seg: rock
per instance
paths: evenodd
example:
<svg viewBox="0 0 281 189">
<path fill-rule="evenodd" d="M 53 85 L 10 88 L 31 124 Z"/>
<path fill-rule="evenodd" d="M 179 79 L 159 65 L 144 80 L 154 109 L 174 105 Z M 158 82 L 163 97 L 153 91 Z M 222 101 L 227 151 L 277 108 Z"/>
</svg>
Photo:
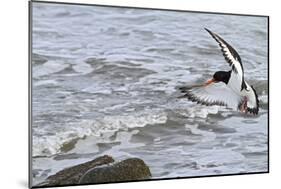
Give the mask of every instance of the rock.
<svg viewBox="0 0 281 189">
<path fill-rule="evenodd" d="M 68 168 L 58 172 L 54 175 L 49 176 L 46 181 L 43 182 L 36 186 L 53 186 L 72 185 L 76 185 L 78 184 L 81 177 L 89 170 L 98 166 L 105 165 L 106 165 L 115 161 L 114 160 L 112 157 L 106 155 L 97 158 L 91 161 L 81 164 Z"/>
<path fill-rule="evenodd" d="M 104 183 L 115 182 L 128 181 L 143 180 L 147 179 L 151 177 L 151 174 L 149 168 L 144 162 L 143 160 L 136 158 L 130 158 L 117 163 L 112 164 L 93 168 L 86 172 L 81 178 L 79 182 L 79 184 L 83 184 Z"/>
<path fill-rule="evenodd" d="M 150 179 L 151 175 L 149 168 L 144 162 L 143 160 L 136 158 L 131 158 L 118 162 L 114 162 L 114 160 L 111 156 L 105 155 L 106 156 L 99 157 L 91 161 L 84 163 L 71 167 L 65 169 L 56 173 L 56 174 L 50 176 L 43 182 L 35 186 L 36 187 L 64 186 L 71 185 L 87 184 L 102 183 L 116 182 L 127 181 L 132 181 Z"/>
</svg>

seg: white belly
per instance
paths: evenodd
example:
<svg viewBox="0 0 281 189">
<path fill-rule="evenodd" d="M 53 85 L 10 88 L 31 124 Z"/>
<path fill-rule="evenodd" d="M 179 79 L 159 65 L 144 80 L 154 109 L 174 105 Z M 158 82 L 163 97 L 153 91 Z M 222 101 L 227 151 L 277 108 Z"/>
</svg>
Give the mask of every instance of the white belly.
<svg viewBox="0 0 281 189">
<path fill-rule="evenodd" d="M 242 81 L 241 77 L 238 77 L 240 76 L 232 72 L 231 75 L 231 76 L 227 85 L 228 85 L 229 88 L 238 95 L 241 95 L 241 89 Z"/>
</svg>

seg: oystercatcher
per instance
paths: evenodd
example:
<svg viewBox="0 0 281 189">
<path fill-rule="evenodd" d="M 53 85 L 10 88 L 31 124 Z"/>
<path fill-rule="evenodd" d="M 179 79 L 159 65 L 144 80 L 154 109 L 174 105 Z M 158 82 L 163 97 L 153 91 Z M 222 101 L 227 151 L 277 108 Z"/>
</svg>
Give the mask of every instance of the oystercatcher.
<svg viewBox="0 0 281 189">
<path fill-rule="evenodd" d="M 195 85 L 188 87 L 180 87 L 181 92 L 185 93 L 182 97 L 188 98 L 190 100 L 199 104 L 208 105 L 208 106 L 213 105 L 225 106 L 239 110 L 244 113 L 258 114 L 259 110 L 259 102 L 258 97 L 256 91 L 253 86 L 250 86 L 244 79 L 244 71 L 241 59 L 239 55 L 236 50 L 223 39 L 220 36 L 205 28 L 205 29 L 215 40 L 219 45 L 223 54 L 224 58 L 231 68 L 231 71 L 216 71 L 212 78 L 205 83 L 201 85 Z"/>
</svg>

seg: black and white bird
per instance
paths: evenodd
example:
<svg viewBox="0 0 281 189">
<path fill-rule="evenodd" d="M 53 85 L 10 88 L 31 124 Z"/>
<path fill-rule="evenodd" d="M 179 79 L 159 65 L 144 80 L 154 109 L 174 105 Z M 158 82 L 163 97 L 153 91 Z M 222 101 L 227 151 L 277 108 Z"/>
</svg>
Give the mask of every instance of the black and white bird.
<svg viewBox="0 0 281 189">
<path fill-rule="evenodd" d="M 259 110 L 259 102 L 258 97 L 256 91 L 253 86 L 250 86 L 244 79 L 244 71 L 241 59 L 239 55 L 234 48 L 218 35 L 205 28 L 205 29 L 215 40 L 219 45 L 223 54 L 224 58 L 231 68 L 231 71 L 218 71 L 214 74 L 212 79 L 201 85 L 195 85 L 188 87 L 180 87 L 181 92 L 186 93 L 181 97 L 187 98 L 190 100 L 199 104 L 208 105 L 208 106 L 213 105 L 225 106 L 239 110 L 242 112 L 247 113 L 258 114 Z"/>
</svg>

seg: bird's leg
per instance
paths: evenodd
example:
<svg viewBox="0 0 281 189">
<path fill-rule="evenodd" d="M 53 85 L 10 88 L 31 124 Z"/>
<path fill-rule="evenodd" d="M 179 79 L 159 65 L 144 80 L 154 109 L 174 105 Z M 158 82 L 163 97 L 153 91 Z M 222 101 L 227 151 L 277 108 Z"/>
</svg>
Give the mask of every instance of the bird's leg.
<svg viewBox="0 0 281 189">
<path fill-rule="evenodd" d="M 240 107 L 240 111 L 246 113 L 247 113 L 247 97 L 244 97 L 243 101 Z"/>
</svg>

